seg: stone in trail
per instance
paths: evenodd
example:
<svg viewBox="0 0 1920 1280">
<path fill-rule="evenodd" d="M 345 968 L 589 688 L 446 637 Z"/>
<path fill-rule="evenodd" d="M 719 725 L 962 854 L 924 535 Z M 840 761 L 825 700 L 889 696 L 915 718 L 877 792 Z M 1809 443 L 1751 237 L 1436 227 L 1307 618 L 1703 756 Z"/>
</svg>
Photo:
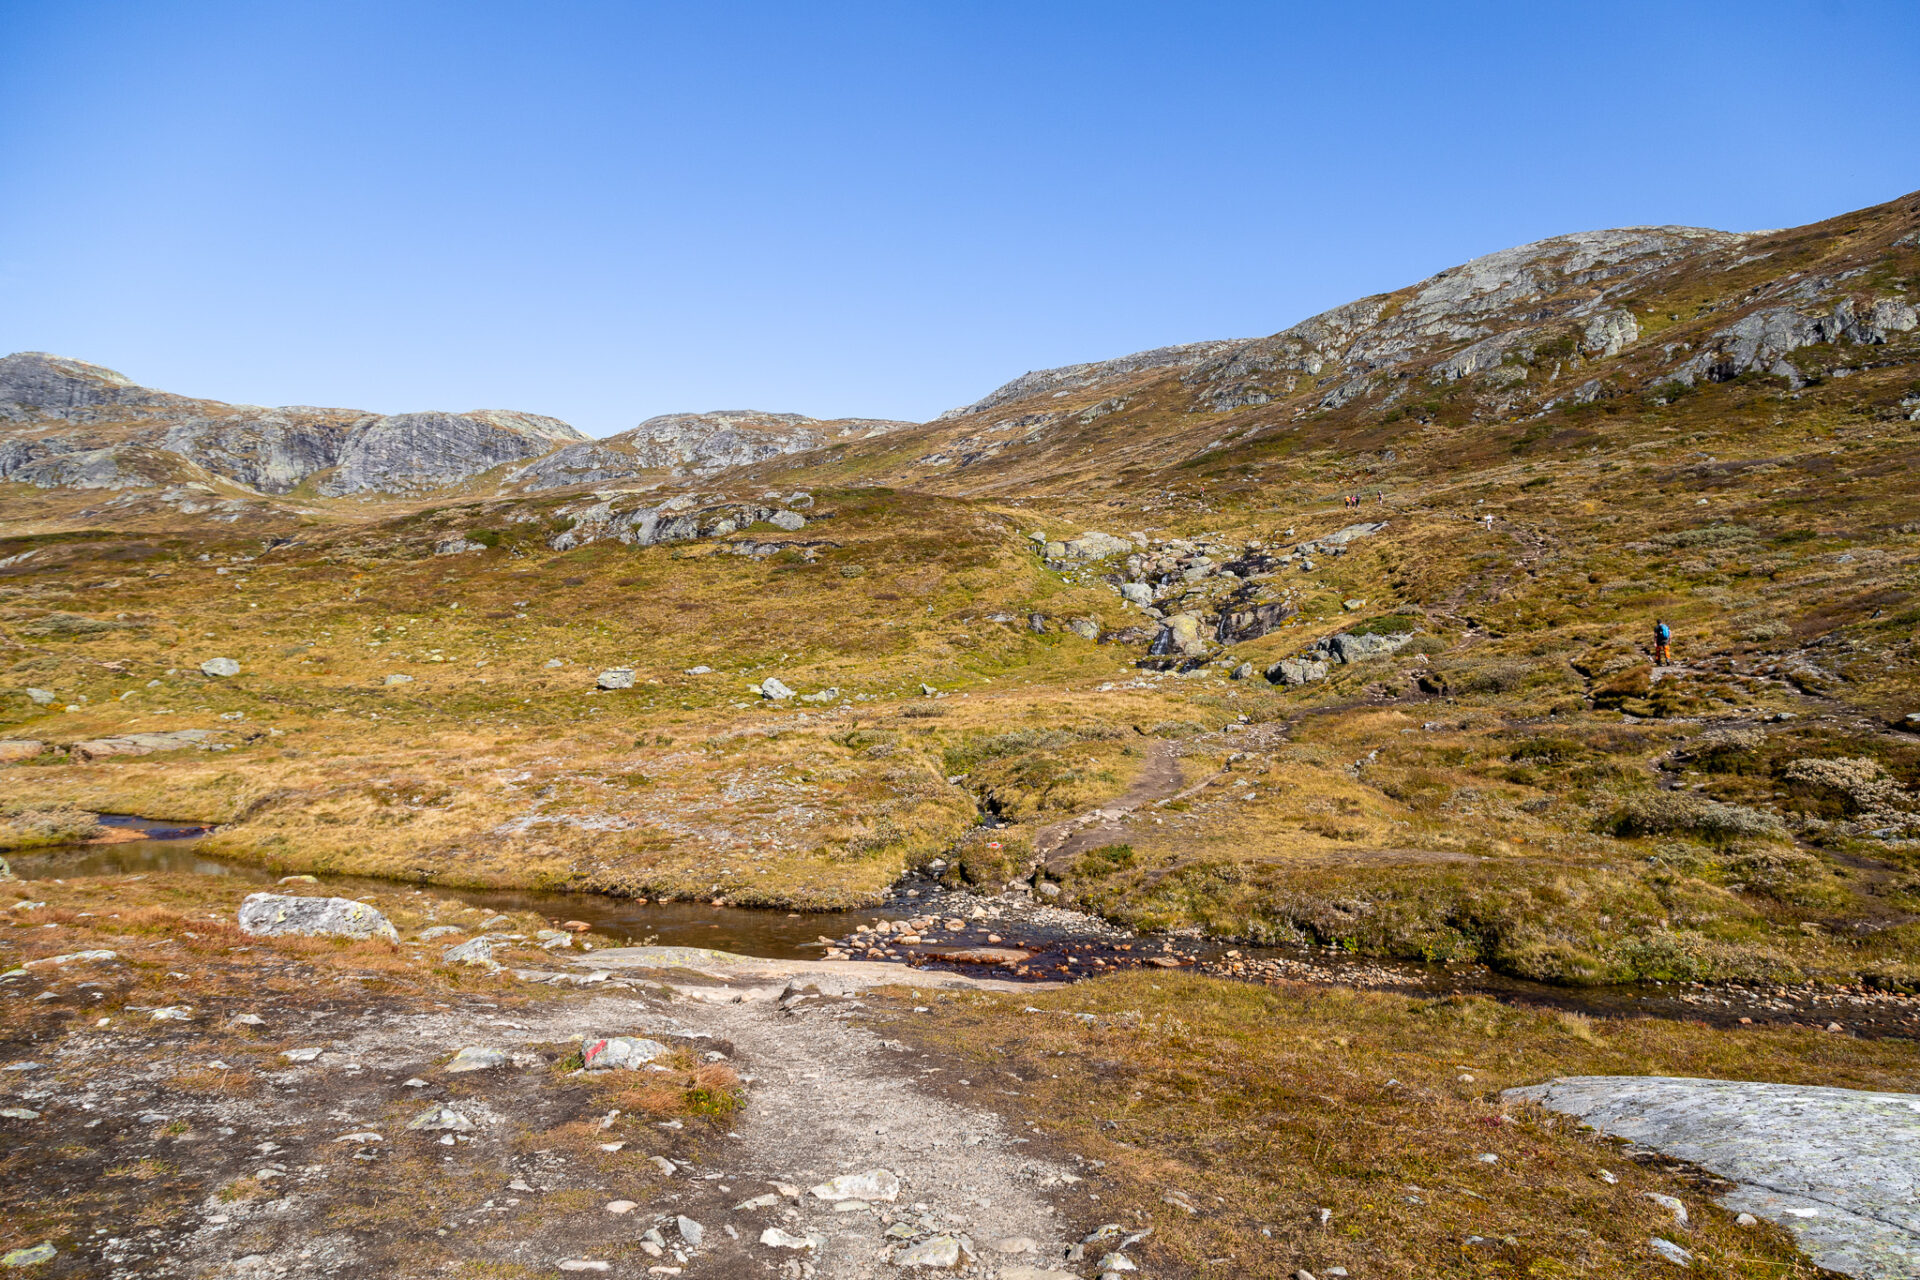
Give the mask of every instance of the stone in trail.
<svg viewBox="0 0 1920 1280">
<path fill-rule="evenodd" d="M 469 1046 L 461 1048 L 445 1068 L 447 1074 L 458 1074 L 492 1069 L 506 1065 L 508 1057 L 504 1051 L 492 1048 Z"/>
<path fill-rule="evenodd" d="M 901 1186 L 899 1178 L 887 1169 L 876 1169 L 863 1173 L 842 1175 L 810 1188 L 812 1194 L 819 1199 L 838 1202 L 851 1200 L 870 1201 L 878 1200 L 891 1202 L 897 1199 Z"/>
<path fill-rule="evenodd" d="M 1718 1203 L 1786 1226 L 1813 1261 L 1829 1270 L 1870 1280 L 1920 1274 L 1920 1095 L 1740 1081 L 1659 1077 L 1579 1077 L 1511 1090 L 1503 1096 L 1534 1101 L 1549 1109 L 1575 1115 L 1605 1133 L 1640 1143 L 1740 1184 Z"/>
<path fill-rule="evenodd" d="M 650 1039 L 620 1036 L 607 1038 L 588 1037 L 583 1041 L 582 1054 L 583 1067 L 590 1070 L 611 1069 L 635 1070 L 669 1053 L 668 1047 Z"/>
<path fill-rule="evenodd" d="M 257 892 L 244 900 L 237 915 L 237 924 L 246 933 L 269 936 L 292 934 L 399 940 L 397 931 L 381 912 L 367 904 L 348 899 L 301 897 Z"/>
<path fill-rule="evenodd" d="M 447 1106 L 437 1105 L 417 1116 L 406 1124 L 406 1128 L 411 1131 L 430 1131 L 471 1132 L 476 1127 L 469 1118 Z"/>
</svg>

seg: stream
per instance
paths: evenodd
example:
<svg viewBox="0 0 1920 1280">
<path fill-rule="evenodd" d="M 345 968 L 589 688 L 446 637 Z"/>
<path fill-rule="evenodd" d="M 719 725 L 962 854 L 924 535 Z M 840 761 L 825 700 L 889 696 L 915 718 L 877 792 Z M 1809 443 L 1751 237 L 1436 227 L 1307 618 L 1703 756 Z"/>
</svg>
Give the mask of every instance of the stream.
<svg viewBox="0 0 1920 1280">
<path fill-rule="evenodd" d="M 1724 1028 L 1781 1026 L 1826 1027 L 1865 1037 L 1920 1038 L 1920 996 L 1814 985 L 1659 983 L 1583 988 L 1554 986 L 1496 973 L 1476 964 L 1449 966 L 1358 957 L 1334 948 L 1249 946 L 1190 936 L 1138 935 L 1093 917 L 1008 896 L 990 898 L 948 889 L 922 874 L 908 874 L 880 907 L 856 911 L 796 913 L 691 902 L 644 902 L 589 893 L 431 886 L 432 893 L 489 911 L 534 911 L 553 923 L 580 920 L 610 943 L 702 947 L 771 959 L 818 959 L 831 954 L 1015 979 L 1060 981 L 1138 967 L 1193 968 L 1221 977 L 1254 982 L 1292 981 L 1382 990 L 1418 997 L 1481 995 L 1516 1005 L 1605 1018 L 1648 1016 L 1697 1021 Z M 22 880 L 149 873 L 191 873 L 272 886 L 281 875 L 266 868 L 200 853 L 195 842 L 211 828 L 158 822 L 120 815 L 99 815 L 101 824 L 117 834 L 106 842 L 23 851 L 6 859 Z M 354 876 L 320 876 L 319 887 L 343 897 L 393 887 L 394 882 Z M 906 932 L 909 919 L 933 926 Z M 981 959 L 1011 951 L 1018 959 Z M 956 917 L 967 929 L 947 930 Z"/>
</svg>

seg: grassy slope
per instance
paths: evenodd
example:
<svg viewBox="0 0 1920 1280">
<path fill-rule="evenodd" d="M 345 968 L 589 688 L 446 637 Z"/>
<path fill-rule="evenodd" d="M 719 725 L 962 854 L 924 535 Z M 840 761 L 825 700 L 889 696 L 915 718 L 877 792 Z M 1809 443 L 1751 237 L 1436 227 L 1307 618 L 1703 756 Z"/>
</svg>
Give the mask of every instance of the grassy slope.
<svg viewBox="0 0 1920 1280">
<path fill-rule="evenodd" d="M 1518 973 L 1569 981 L 1802 974 L 1912 981 L 1919 864 L 1912 844 L 1861 838 L 1857 798 L 1787 776 L 1805 757 L 1868 760 L 1910 794 L 1920 788 L 1920 752 L 1886 723 L 1920 707 L 1916 427 L 1899 402 L 1917 387 L 1911 344 L 1801 352 L 1803 369 L 1853 369 L 1797 390 L 1767 375 L 1656 395 L 1640 389 L 1662 342 L 1698 340 L 1753 283 L 1790 271 L 1867 263 L 1872 288 L 1896 288 L 1920 269 L 1915 250 L 1885 248 L 1906 215 L 1890 207 L 1777 237 L 1768 260 L 1709 277 L 1681 268 L 1636 299 L 1644 337 L 1612 363 L 1526 368 L 1530 396 L 1603 375 L 1616 395 L 1537 416 L 1471 379 L 1318 411 L 1313 387 L 1259 408 L 1200 414 L 1179 378 L 1151 376 L 751 468 L 731 488 L 815 486 L 817 560 L 711 555 L 711 545 L 548 552 L 538 534 L 569 495 L 417 505 L 338 503 L 278 519 L 301 543 L 259 556 L 259 537 L 151 511 L 141 533 L 84 534 L 72 504 L 38 493 L 0 554 L 45 548 L 0 580 L 10 682 L 58 690 L 53 712 L 8 699 L 4 731 L 65 742 L 130 728 L 219 727 L 234 752 L 9 767 L 11 802 L 223 820 L 223 848 L 288 867 L 822 906 L 870 899 L 904 866 L 964 835 L 983 802 L 1016 821 L 998 858 L 968 840 L 961 872 L 987 883 L 1015 873 L 1030 830 L 1125 790 L 1152 735 L 1190 735 L 1238 720 L 1292 722 L 1286 741 L 1236 762 L 1227 736 L 1189 742 L 1189 777 L 1229 769 L 1222 786 L 1132 829 L 1130 863 L 1106 857 L 1061 870 L 1069 894 L 1123 919 L 1279 939 L 1306 937 L 1394 955 L 1481 959 Z M 1256 598 L 1292 597 L 1300 617 L 1195 676 L 1100 692 L 1132 675 L 1137 647 L 1090 644 L 1057 628 L 1066 617 L 1138 624 L 1095 574 L 1046 570 L 1021 535 L 1085 528 L 1292 542 L 1351 522 L 1338 494 L 1383 492 L 1360 514 L 1392 525 L 1311 574 L 1281 573 Z M 1288 692 L 1219 678 L 1231 661 L 1264 665 L 1362 617 L 1418 614 L 1426 652 L 1336 671 L 1326 683 Z M 1005 415 L 1064 410 L 1058 425 L 969 466 L 920 464 Z M 802 691 L 842 689 L 840 709 L 769 709 L 745 687 L 771 673 Z M 1674 783 L 1789 824 L 1736 827 L 1657 795 Z M 1786 711 L 1758 743 L 1700 752 L 1702 730 Z M 1653 682 L 1645 645 L 1656 616 L 1674 623 L 1681 667 Z M 435 558 L 434 538 L 462 528 L 500 531 L 496 550 Z M 85 635 L 34 634 L 52 609 L 113 625 Z M 594 694 L 591 674 L 615 663 L 640 671 L 634 691 Z M 195 668 L 216 652 L 241 659 L 242 677 L 213 682 Z M 1054 619 L 1048 635 L 1024 628 L 1030 611 Z M 1121 390 L 1122 410 L 1087 416 Z"/>
</svg>

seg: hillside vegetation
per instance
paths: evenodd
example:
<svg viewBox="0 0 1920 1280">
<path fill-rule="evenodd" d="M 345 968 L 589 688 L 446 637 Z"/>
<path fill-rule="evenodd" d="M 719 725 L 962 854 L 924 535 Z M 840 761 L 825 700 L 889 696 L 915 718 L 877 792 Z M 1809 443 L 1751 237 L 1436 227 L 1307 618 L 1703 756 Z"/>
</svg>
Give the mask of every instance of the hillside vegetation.
<svg viewBox="0 0 1920 1280">
<path fill-rule="evenodd" d="M 140 388 L 50 408 L 42 375 L 7 382 L 0 557 L 5 804 L 19 844 L 75 809 L 219 822 L 214 849 L 292 871 L 352 871 L 448 885 L 533 885 L 807 908 L 874 902 L 903 869 L 944 856 L 951 876 L 991 887 L 1026 878 L 1127 924 L 1454 962 L 1571 984 L 1662 978 L 1920 983 L 1920 316 L 1920 197 L 1759 236 L 1664 227 L 1570 236 L 1500 253 L 1272 335 L 1031 374 L 928 425 L 688 414 L 690 437 L 593 450 L 549 418 L 467 414 L 449 440 L 486 438 L 481 452 L 378 482 L 383 430 L 343 411 L 305 411 L 332 444 L 273 483 L 178 444 L 177 415 L 232 416 Z M 1169 754 L 1181 787 L 1124 820 L 1125 839 L 1055 857 L 1035 838 L 1127 790 Z M 1652 661 L 1655 620 L 1674 629 L 1672 660 Z M 442 428 L 409 421 L 406 449 Z M 126 740 L 194 728 L 202 739 Z"/>
</svg>

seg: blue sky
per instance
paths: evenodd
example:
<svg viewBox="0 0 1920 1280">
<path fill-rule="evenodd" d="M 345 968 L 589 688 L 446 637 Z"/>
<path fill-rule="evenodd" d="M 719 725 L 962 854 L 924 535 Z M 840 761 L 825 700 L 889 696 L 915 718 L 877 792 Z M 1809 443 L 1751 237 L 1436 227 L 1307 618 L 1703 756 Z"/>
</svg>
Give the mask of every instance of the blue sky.
<svg viewBox="0 0 1920 1280">
<path fill-rule="evenodd" d="M 1829 0 L 1583 4 L 831 3 L 189 3 L 0 2 L 0 351 L 41 348 L 96 361 L 165 389 L 235 401 L 343 405 L 376 410 L 510 408 L 556 414 L 599 436 L 660 412 L 736 408 L 924 419 L 1028 370 L 1184 341 L 1270 333 L 1331 305 L 1409 282 L 1480 253 L 1562 232 L 1646 222 L 1752 229 L 1808 222 L 1920 189 L 1920 5 Z"/>
</svg>

